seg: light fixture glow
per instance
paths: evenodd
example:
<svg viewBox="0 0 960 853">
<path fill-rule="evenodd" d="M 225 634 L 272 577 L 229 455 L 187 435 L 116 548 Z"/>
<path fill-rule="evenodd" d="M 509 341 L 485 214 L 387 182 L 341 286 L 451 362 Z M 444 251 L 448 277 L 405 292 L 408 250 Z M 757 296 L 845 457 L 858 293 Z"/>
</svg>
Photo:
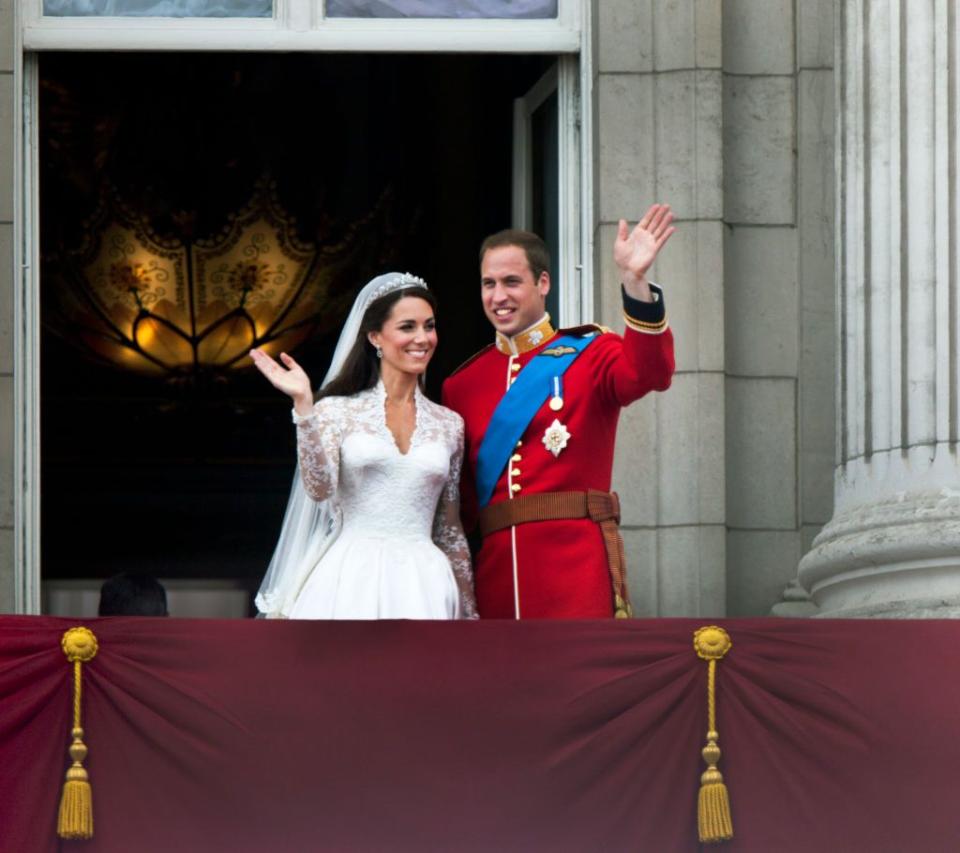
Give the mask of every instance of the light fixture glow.
<svg viewBox="0 0 960 853">
<path fill-rule="evenodd" d="M 86 242 L 68 258 L 64 274 L 70 294 L 62 300 L 73 332 L 71 340 L 82 342 L 88 350 L 122 368 L 146 374 L 183 378 L 211 372 L 222 374 L 249 365 L 249 350 L 257 345 L 274 354 L 291 349 L 338 320 L 352 296 L 348 287 L 335 294 L 337 279 L 354 264 L 370 232 L 369 223 L 377 211 L 346 229 L 344 238 L 334 244 L 321 246 L 298 237 L 295 220 L 281 207 L 271 182 L 260 180 L 249 203 L 229 217 L 221 232 L 212 237 L 192 240 L 163 237 L 154 232 L 146 217 L 120 201 L 115 193 L 107 194 L 96 215 L 85 225 Z"/>
</svg>

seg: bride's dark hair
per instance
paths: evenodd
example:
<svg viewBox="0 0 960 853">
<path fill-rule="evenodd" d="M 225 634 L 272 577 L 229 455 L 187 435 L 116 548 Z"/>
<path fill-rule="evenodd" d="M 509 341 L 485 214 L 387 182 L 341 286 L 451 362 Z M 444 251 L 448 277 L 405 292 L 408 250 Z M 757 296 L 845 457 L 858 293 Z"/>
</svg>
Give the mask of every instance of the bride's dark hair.
<svg viewBox="0 0 960 853">
<path fill-rule="evenodd" d="M 437 306 L 435 298 L 428 289 L 416 286 L 397 288 L 372 302 L 364 313 L 356 339 L 339 373 L 316 395 L 315 400 L 332 396 L 349 396 L 374 386 L 379 378 L 379 360 L 376 356 L 375 349 L 368 339 L 368 333 L 375 331 L 381 331 L 396 303 L 405 297 L 414 297 L 427 302 L 436 316 Z"/>
</svg>

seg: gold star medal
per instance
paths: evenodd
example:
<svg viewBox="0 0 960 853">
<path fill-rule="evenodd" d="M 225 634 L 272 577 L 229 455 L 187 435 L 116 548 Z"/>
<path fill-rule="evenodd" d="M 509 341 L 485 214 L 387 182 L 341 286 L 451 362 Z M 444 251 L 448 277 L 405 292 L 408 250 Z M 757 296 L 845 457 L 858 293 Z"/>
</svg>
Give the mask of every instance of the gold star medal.
<svg viewBox="0 0 960 853">
<path fill-rule="evenodd" d="M 552 453 L 554 457 L 558 457 L 561 451 L 566 448 L 571 435 L 565 426 L 557 418 L 552 423 L 546 430 L 542 438 L 542 441 L 547 450 Z"/>
</svg>

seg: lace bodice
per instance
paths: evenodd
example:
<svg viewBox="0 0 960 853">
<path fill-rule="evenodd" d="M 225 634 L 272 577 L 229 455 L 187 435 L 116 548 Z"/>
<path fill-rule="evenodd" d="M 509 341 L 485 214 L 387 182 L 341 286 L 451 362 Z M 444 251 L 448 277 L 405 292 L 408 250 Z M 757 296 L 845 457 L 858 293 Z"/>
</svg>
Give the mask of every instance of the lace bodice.
<svg viewBox="0 0 960 853">
<path fill-rule="evenodd" d="M 443 551 L 451 565 L 460 595 L 462 616 L 477 617 L 469 552 L 459 519 L 459 481 L 463 455 L 463 421 L 459 415 L 430 401 L 416 389 L 416 423 L 407 454 L 401 453 L 385 421 L 385 390 L 380 382 L 372 388 L 349 397 L 326 397 L 317 402 L 310 416 L 293 416 L 297 424 L 299 464 L 305 490 L 316 501 L 330 500 L 344 533 L 358 534 L 371 539 L 430 539 Z"/>
</svg>

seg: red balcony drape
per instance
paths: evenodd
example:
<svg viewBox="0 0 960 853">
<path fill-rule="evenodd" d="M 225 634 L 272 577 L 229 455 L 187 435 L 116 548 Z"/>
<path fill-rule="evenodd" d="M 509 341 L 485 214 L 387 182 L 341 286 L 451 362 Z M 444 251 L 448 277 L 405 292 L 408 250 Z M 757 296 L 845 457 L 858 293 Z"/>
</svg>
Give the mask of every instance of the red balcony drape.
<svg viewBox="0 0 960 853">
<path fill-rule="evenodd" d="M 94 807 L 95 837 L 86 843 L 56 838 L 56 814 L 68 749 L 73 681 L 59 639 L 77 620 L 2 616 L 0 627 L 0 848 L 4 853 L 258 851 L 697 851 L 696 804 L 706 723 L 706 664 L 693 653 L 692 633 L 710 620 L 676 619 L 590 622 L 360 623 L 130 619 L 88 619 L 101 648 L 84 670 L 83 713 Z M 735 839 L 717 848 L 732 851 L 955 851 L 960 841 L 960 623 L 944 621 L 862 621 L 722 619 L 734 647 L 718 667 L 717 697 L 722 769 L 730 794 Z"/>
</svg>

